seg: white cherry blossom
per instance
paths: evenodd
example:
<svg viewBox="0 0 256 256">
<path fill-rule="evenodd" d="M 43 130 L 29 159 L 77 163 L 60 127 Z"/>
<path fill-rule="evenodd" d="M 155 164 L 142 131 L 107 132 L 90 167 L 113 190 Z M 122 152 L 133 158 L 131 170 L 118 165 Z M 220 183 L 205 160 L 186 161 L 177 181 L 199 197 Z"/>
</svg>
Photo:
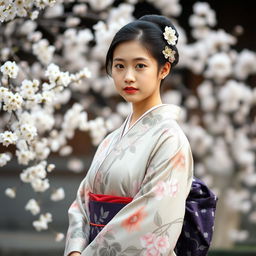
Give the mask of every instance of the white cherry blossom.
<svg viewBox="0 0 256 256">
<path fill-rule="evenodd" d="M 84 168 L 84 164 L 83 163 L 80 159 L 72 157 L 69 161 L 68 160 L 67 166 L 70 170 L 77 173 L 82 172 Z"/>
<path fill-rule="evenodd" d="M 3 74 L 10 77 L 11 78 L 16 78 L 18 74 L 19 68 L 17 64 L 13 61 L 14 62 L 10 61 L 5 62 L 3 65 L 2 65 L 0 69 Z"/>
<path fill-rule="evenodd" d="M 16 190 L 13 188 L 7 188 L 5 191 L 6 196 L 8 196 L 10 198 L 15 198 L 16 196 Z"/>
<path fill-rule="evenodd" d="M 26 165 L 30 162 L 28 161 L 34 160 L 36 156 L 36 155 L 33 151 L 27 150 L 16 150 L 15 155 L 16 153 L 17 159 L 19 164 Z"/>
<path fill-rule="evenodd" d="M 44 39 L 41 39 L 40 41 L 34 44 L 33 45 L 33 53 L 37 56 L 41 63 L 42 63 L 45 65 L 49 64 L 52 60 L 54 51 L 55 51 L 55 47 L 50 45 L 49 44 L 48 40 Z"/>
<path fill-rule="evenodd" d="M 242 80 L 246 79 L 249 75 L 254 74 L 256 73 L 256 54 L 253 52 L 247 49 L 243 49 L 237 56 L 237 60 L 235 64 L 234 70 L 234 74 L 237 78 Z"/>
<path fill-rule="evenodd" d="M 150 2 L 155 5 L 155 6 L 161 10 L 162 10 L 163 14 L 169 16 L 176 16 L 180 15 L 181 11 L 182 11 L 182 7 L 179 1 L 180 0 L 160 0 L 156 1 L 152 0 L 147 0 Z"/>
<path fill-rule="evenodd" d="M 11 160 L 11 153 L 9 152 L 7 153 L 0 153 L 0 167 L 1 167 L 7 164 L 7 162 Z"/>
<path fill-rule="evenodd" d="M 65 192 L 63 188 L 62 187 L 57 189 L 51 194 L 51 197 L 50 197 L 52 201 L 59 201 L 64 199 L 65 197 Z"/>
<path fill-rule="evenodd" d="M 2 133 L 0 133 L 0 144 L 1 142 L 4 146 L 8 146 L 10 144 L 15 144 L 17 142 L 18 138 L 16 134 L 10 131 L 6 131 Z"/>
<path fill-rule="evenodd" d="M 51 213 L 45 213 L 40 215 L 38 220 L 34 221 L 33 220 L 33 225 L 37 231 L 47 230 L 48 228 L 48 223 L 52 222 L 52 217 Z"/>
<path fill-rule="evenodd" d="M 99 11 L 104 9 L 111 5 L 114 1 L 115 0 L 103 0 L 105 1 L 99 0 L 88 0 L 88 1 L 90 5 L 94 10 Z"/>
<path fill-rule="evenodd" d="M 9 92 L 3 100 L 4 104 L 3 109 L 4 110 L 8 112 L 17 111 L 15 110 L 21 109 L 23 103 L 23 99 L 19 93 L 15 93 Z"/>
<path fill-rule="evenodd" d="M 230 58 L 226 53 L 222 52 L 223 53 L 218 53 L 210 57 L 208 61 L 208 66 L 206 72 L 205 70 L 205 75 L 207 78 L 211 78 L 215 80 L 217 82 L 222 82 L 229 77 L 232 73 L 232 62 Z"/>
<path fill-rule="evenodd" d="M 62 233 L 57 233 L 55 237 L 55 241 L 58 242 L 62 241 L 65 237 L 66 236 Z"/>
<path fill-rule="evenodd" d="M 240 103 L 243 102 L 250 105 L 252 101 L 252 93 L 249 87 L 242 83 L 240 83 L 234 80 L 228 80 L 223 87 L 219 90 L 218 97 L 221 104 L 221 109 L 226 112 L 232 112 L 238 110 L 240 107 Z"/>
<path fill-rule="evenodd" d="M 49 164 L 47 167 L 47 171 L 49 172 L 53 172 L 51 171 L 55 168 L 55 164 Z"/>
<path fill-rule="evenodd" d="M 35 199 L 30 199 L 25 206 L 25 209 L 29 211 L 34 215 L 37 215 L 40 211 L 40 207 L 38 203 Z"/>
</svg>

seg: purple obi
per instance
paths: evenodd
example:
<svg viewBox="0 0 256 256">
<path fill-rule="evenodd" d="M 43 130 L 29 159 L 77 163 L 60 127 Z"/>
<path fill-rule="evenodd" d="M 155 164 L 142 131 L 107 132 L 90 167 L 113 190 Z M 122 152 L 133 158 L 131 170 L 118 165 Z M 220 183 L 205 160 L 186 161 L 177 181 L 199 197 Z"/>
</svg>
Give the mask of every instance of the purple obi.
<svg viewBox="0 0 256 256">
<path fill-rule="evenodd" d="M 176 245 L 175 250 L 177 256 L 206 256 L 208 252 L 212 238 L 214 227 L 215 212 L 218 198 L 207 186 L 203 181 L 195 177 L 193 177 L 192 187 L 188 196 L 186 200 L 186 207 L 184 221 L 182 230 L 179 238 Z"/>
<path fill-rule="evenodd" d="M 125 205 L 133 200 L 133 198 L 129 197 L 124 197 L 108 195 L 98 194 L 94 194 L 90 192 L 89 193 L 89 200 L 90 222 L 90 226 L 89 243 L 92 241 L 108 222 L 122 209 Z"/>
<path fill-rule="evenodd" d="M 207 187 L 205 183 L 194 176 L 191 189 L 186 201 L 186 207 L 183 227 L 175 248 L 175 253 L 179 256 L 206 256 L 209 249 L 212 238 L 214 228 L 215 210 L 216 210 L 217 198 L 211 190 Z M 133 198 L 89 193 L 90 228 L 89 243 L 92 241 L 103 228 L 124 206 L 133 200 Z"/>
</svg>

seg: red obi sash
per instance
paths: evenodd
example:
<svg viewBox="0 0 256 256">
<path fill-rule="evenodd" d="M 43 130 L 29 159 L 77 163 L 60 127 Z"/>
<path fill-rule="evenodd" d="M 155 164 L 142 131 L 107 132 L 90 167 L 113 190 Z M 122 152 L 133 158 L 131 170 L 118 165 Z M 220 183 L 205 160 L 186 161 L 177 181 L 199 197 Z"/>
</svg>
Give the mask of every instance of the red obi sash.
<svg viewBox="0 0 256 256">
<path fill-rule="evenodd" d="M 134 199 L 130 197 L 113 196 L 112 195 L 96 194 L 89 192 L 89 199 L 93 201 L 103 202 L 116 203 L 124 203 L 126 204 L 132 201 Z"/>
</svg>

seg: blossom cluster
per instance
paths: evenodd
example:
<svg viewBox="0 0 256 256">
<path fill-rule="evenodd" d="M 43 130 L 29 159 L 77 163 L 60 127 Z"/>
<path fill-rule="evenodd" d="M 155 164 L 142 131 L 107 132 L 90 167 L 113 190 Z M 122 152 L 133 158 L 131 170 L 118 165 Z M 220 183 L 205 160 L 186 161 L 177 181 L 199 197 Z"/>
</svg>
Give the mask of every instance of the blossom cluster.
<svg viewBox="0 0 256 256">
<path fill-rule="evenodd" d="M 156 1 L 152 0 L 146 0 L 149 2 L 153 4 L 158 8 L 160 9 L 163 14 L 164 15 L 169 16 L 173 16 L 175 17 L 180 15 L 182 10 L 182 7 L 179 1 L 180 0 L 160 0 Z"/>
<path fill-rule="evenodd" d="M 144 235 L 140 237 L 140 242 L 142 246 L 146 250 L 144 255 L 150 255 L 159 256 L 167 252 L 170 247 L 169 238 L 167 235 L 157 235 L 149 232 Z"/>
<path fill-rule="evenodd" d="M 68 91 L 64 89 L 72 82 L 79 83 L 83 79 L 87 79 L 91 74 L 88 68 L 84 68 L 76 73 L 62 72 L 56 64 L 51 63 L 43 74 L 45 82 L 41 83 L 39 79 L 22 79 L 19 87 L 14 86 L 15 82 L 20 80 L 20 68 L 15 62 L 7 61 L 1 67 L 1 71 L 3 75 L 2 80 L 3 86 L 0 86 L 0 100 L 2 109 L 8 113 L 15 112 L 17 118 L 8 129 L 0 133 L 0 143 L 7 147 L 11 144 L 17 145 L 15 154 L 19 164 L 27 165 L 34 159 L 38 163 L 22 170 L 20 178 L 23 182 L 31 184 L 34 191 L 43 193 L 50 188 L 50 183 L 47 177 L 47 172 L 51 172 L 55 166 L 47 163 L 46 159 L 51 151 L 56 150 L 67 143 L 67 138 L 71 138 L 74 134 L 74 129 L 78 128 L 82 130 L 87 129 L 87 113 L 83 111 L 85 109 L 79 104 L 75 104 L 73 109 L 70 110 L 64 118 L 65 122 L 60 122 L 59 126 L 62 131 L 57 139 L 57 130 L 53 130 L 53 126 L 57 123 L 53 115 L 53 111 L 56 104 L 65 104 L 69 99 Z M 48 223 L 51 222 L 51 216 L 49 212 L 47 215 L 40 214 L 39 220 L 33 222 L 33 225 L 37 231 L 48 229 Z M 30 199 L 24 208 L 29 211 L 34 215 L 38 214 L 41 210 L 39 203 L 34 199 Z M 58 188 L 53 191 L 50 197 L 51 200 L 56 202 L 65 199 L 65 192 L 63 188 Z M 0 162 L 1 166 L 6 165 L 13 155 L 6 153 L 0 155 Z M 6 188 L 5 195 L 11 198 L 16 198 L 16 188 Z M 56 241 L 61 241 L 65 236 L 61 233 L 56 233 Z M 44 138 L 44 132 L 52 130 L 49 138 Z M 4 127 L 4 122 L 0 122 L 3 129 Z M 43 48 L 37 53 L 42 54 Z M 73 122 L 74 126 L 70 126 Z"/>
<path fill-rule="evenodd" d="M 48 40 L 44 39 L 41 39 L 41 40 L 35 43 L 34 43 L 32 48 L 33 52 L 38 58 L 41 63 L 45 65 L 47 65 L 51 63 L 55 49 L 55 47 L 50 45 L 49 44 Z"/>
<path fill-rule="evenodd" d="M 19 69 L 15 62 L 9 61 L 5 62 L 1 67 L 1 69 L 0 69 L 3 74 L 3 75 L 7 76 L 11 78 L 16 78 L 18 73 Z"/>
<path fill-rule="evenodd" d="M 211 9 L 209 4 L 205 2 L 196 2 L 193 7 L 193 9 L 194 13 L 190 16 L 189 20 L 190 26 L 195 29 L 192 30 L 192 36 L 193 34 L 194 38 L 199 39 L 203 36 L 203 37 L 207 35 L 209 32 L 209 27 L 212 27 L 216 25 L 216 16 L 215 11 Z"/>
<path fill-rule="evenodd" d="M 40 215 L 38 220 L 32 222 L 33 225 L 37 231 L 46 230 L 48 229 L 48 223 L 52 222 L 52 214 L 50 213 L 45 213 Z"/>
<path fill-rule="evenodd" d="M 46 161 L 42 161 L 37 165 L 24 169 L 20 175 L 21 180 L 26 183 L 30 183 L 33 189 L 37 192 L 43 192 L 49 188 L 49 181 L 46 177 L 47 175 L 46 168 Z"/>
<path fill-rule="evenodd" d="M 0 22 L 8 21 L 13 20 L 16 16 L 20 17 L 24 17 L 28 16 L 33 20 L 37 18 L 39 13 L 39 11 L 33 9 L 35 8 L 40 9 L 38 10 L 43 9 L 48 6 L 52 6 L 56 1 L 57 0 L 46 0 L 42 1 L 38 0 L 32 1 L 33 0 L 23 1 L 2 0 L 1 3 L 2 1 L 0 8 Z"/>
<path fill-rule="evenodd" d="M 101 20 L 92 27 L 95 31 L 95 36 L 96 44 L 94 48 L 93 49 L 93 57 L 102 61 L 104 61 L 107 50 L 112 40 L 113 36 L 121 27 L 134 19 L 132 15 L 133 10 L 134 12 L 134 8 L 132 5 L 128 4 L 121 4 L 116 8 L 112 8 L 109 12 L 106 22 L 101 21 Z"/>
</svg>

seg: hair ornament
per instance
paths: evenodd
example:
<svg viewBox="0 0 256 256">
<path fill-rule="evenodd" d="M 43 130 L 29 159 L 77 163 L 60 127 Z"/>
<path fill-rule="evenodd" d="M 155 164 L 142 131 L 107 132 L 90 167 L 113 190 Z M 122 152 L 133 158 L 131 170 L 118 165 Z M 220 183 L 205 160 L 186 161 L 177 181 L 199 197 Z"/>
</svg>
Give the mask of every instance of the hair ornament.
<svg viewBox="0 0 256 256">
<path fill-rule="evenodd" d="M 165 28 L 165 32 L 163 33 L 164 37 L 167 41 L 168 44 L 173 46 L 176 45 L 177 39 L 178 39 L 175 33 L 176 33 L 174 29 L 171 27 L 166 26 Z M 175 57 L 176 51 L 167 46 L 165 46 L 165 49 L 161 52 L 164 54 L 165 58 L 169 60 L 169 62 L 173 63 L 175 61 Z"/>
<path fill-rule="evenodd" d="M 173 63 L 175 61 L 175 57 L 176 51 L 171 49 L 170 47 L 166 46 L 165 45 L 165 49 L 161 52 L 164 54 L 165 58 L 169 60 L 169 62 Z"/>
<path fill-rule="evenodd" d="M 174 29 L 171 27 L 166 26 L 165 28 L 165 32 L 163 33 L 164 37 L 167 41 L 169 45 L 174 45 L 172 46 L 176 45 L 176 42 L 178 38 L 177 37 Z"/>
</svg>

